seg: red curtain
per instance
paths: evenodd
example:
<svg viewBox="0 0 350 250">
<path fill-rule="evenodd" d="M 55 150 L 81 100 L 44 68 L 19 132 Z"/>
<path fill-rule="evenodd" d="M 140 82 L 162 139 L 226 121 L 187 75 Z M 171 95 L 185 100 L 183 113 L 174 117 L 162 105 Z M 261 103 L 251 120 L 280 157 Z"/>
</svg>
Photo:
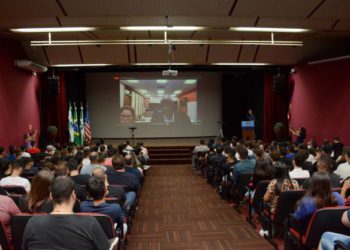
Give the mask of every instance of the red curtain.
<svg viewBox="0 0 350 250">
<path fill-rule="evenodd" d="M 274 132 L 274 127 L 277 122 L 283 123 L 284 127 L 280 139 L 286 139 L 288 135 L 288 92 L 286 91 L 284 92 L 274 91 L 273 86 L 273 77 L 272 73 L 266 73 L 264 77 L 264 124 L 263 139 L 265 142 L 269 142 L 273 140 L 278 139 L 277 138 Z"/>
<path fill-rule="evenodd" d="M 42 145 L 49 143 L 54 143 L 49 138 L 47 132 L 47 128 L 50 126 L 54 126 L 58 128 L 58 131 L 56 139 L 54 142 L 67 143 L 68 139 L 67 125 L 68 123 L 68 104 L 66 90 L 66 84 L 64 74 L 60 72 L 59 77 L 59 91 L 57 94 L 53 94 L 49 93 L 49 83 L 46 76 L 43 77 L 42 93 L 41 98 L 41 114 L 42 134 L 43 138 L 41 139 Z"/>
</svg>

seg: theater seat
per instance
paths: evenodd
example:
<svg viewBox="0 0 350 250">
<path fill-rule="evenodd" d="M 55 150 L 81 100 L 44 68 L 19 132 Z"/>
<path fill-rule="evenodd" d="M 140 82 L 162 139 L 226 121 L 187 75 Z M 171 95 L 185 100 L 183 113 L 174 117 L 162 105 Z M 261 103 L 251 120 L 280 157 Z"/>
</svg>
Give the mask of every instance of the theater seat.
<svg viewBox="0 0 350 250">
<path fill-rule="evenodd" d="M 340 206 L 338 207 L 329 207 L 321 209 L 315 212 L 312 217 L 308 225 L 307 229 L 305 233 L 303 232 L 301 227 L 297 220 L 291 215 L 288 218 L 287 226 L 288 228 L 288 237 L 298 245 L 301 249 L 310 248 L 317 248 L 320 240 L 323 233 L 328 231 L 341 234 L 350 235 L 350 228 L 344 226 L 341 220 L 342 214 L 350 208 L 350 207 Z"/>
<path fill-rule="evenodd" d="M 27 213 L 20 213 L 22 214 L 17 214 L 11 217 L 11 227 L 12 237 L 13 249 L 16 250 L 22 250 L 22 246 L 23 238 L 24 231 L 27 223 L 32 216 L 41 215 L 43 214 L 35 214 L 35 215 Z"/>
<path fill-rule="evenodd" d="M 23 188 L 25 187 L 19 186 L 2 186 L 3 189 L 5 189 L 7 193 L 12 194 L 25 194 L 27 193 L 25 189 Z"/>
<path fill-rule="evenodd" d="M 243 199 L 248 189 L 249 184 L 253 175 L 253 172 L 247 172 L 245 173 L 241 173 L 238 178 L 237 182 L 236 187 L 232 187 L 234 188 L 234 198 L 236 205 L 234 208 L 239 212 L 241 211 L 239 209 L 240 203 Z"/>
<path fill-rule="evenodd" d="M 256 214 L 260 214 L 261 212 L 263 200 L 263 197 L 266 192 L 268 186 L 270 182 L 270 180 L 264 180 L 266 181 L 261 181 L 256 185 L 254 197 L 252 199 L 251 194 L 252 193 L 249 193 L 248 202 L 249 200 L 248 204 L 249 212 L 247 220 L 253 227 L 257 227 L 256 226 L 253 221 L 253 210 L 254 210 Z"/>
</svg>

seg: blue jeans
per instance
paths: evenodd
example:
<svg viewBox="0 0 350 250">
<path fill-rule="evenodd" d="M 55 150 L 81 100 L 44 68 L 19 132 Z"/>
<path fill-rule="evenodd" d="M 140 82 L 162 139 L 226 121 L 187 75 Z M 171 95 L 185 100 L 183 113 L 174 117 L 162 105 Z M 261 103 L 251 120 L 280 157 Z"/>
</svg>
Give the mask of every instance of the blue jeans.
<svg viewBox="0 0 350 250">
<path fill-rule="evenodd" d="M 321 238 L 321 242 L 322 250 L 333 250 L 335 245 L 335 241 L 342 241 L 343 243 L 349 247 L 350 245 L 350 236 L 345 235 L 331 232 L 325 232 L 322 236 Z"/>
<path fill-rule="evenodd" d="M 126 196 L 125 206 L 128 211 L 133 205 L 135 201 L 136 197 L 136 193 L 132 191 L 128 192 L 125 194 Z"/>
</svg>

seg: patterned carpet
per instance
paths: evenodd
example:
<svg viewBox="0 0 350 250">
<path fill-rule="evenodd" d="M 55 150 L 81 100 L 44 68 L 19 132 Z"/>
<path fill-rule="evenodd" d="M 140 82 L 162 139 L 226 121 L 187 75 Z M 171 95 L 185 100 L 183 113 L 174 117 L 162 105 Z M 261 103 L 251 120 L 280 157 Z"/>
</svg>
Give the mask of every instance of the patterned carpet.
<svg viewBox="0 0 350 250">
<path fill-rule="evenodd" d="M 145 181 L 139 205 L 133 225 L 127 249 L 129 250 L 188 249 L 214 250 L 239 249 L 273 249 L 271 245 L 256 233 L 256 232 L 250 225 L 243 221 L 239 214 L 225 201 L 221 200 L 217 193 L 200 177 L 194 174 L 190 166 L 181 165 L 173 166 L 152 166 Z"/>
</svg>

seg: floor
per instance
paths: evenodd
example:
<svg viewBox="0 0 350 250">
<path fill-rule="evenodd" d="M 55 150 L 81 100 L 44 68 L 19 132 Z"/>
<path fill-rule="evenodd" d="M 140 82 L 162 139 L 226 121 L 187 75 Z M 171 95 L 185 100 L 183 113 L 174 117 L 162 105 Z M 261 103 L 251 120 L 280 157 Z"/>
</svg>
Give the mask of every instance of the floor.
<svg viewBox="0 0 350 250">
<path fill-rule="evenodd" d="M 273 249 L 271 245 L 256 232 L 253 227 L 246 223 L 238 213 L 225 201 L 221 199 L 215 191 L 206 183 L 204 179 L 194 174 L 192 168 L 187 165 L 165 165 L 163 166 L 152 166 L 145 181 L 138 208 L 129 239 L 128 250 L 189 249 L 217 250 L 234 249 Z"/>
</svg>

